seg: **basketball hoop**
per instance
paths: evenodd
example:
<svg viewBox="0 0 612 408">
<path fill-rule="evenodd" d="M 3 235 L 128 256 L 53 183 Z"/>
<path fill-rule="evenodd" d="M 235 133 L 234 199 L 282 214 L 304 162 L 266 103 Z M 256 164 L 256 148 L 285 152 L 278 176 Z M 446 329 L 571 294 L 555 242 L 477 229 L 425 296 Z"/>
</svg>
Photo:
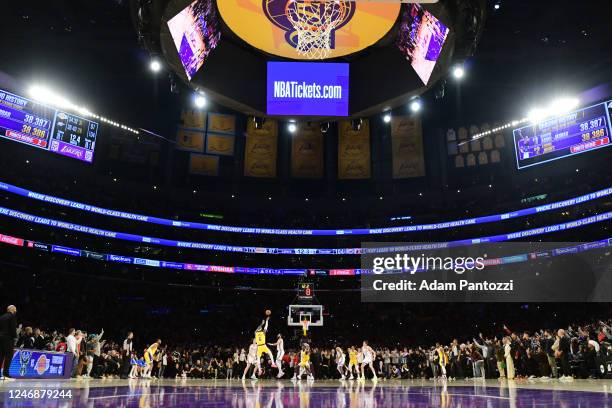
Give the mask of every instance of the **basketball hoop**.
<svg viewBox="0 0 612 408">
<path fill-rule="evenodd" d="M 304 320 L 302 320 L 303 332 L 303 336 L 306 337 L 307 335 L 308 330 L 310 325 L 310 321 L 306 319 Z"/>
<path fill-rule="evenodd" d="M 351 5 L 349 0 L 290 0 L 287 4 L 286 16 L 291 23 L 295 31 L 297 38 L 296 49 L 299 54 L 310 59 L 323 59 L 328 57 L 331 53 L 331 49 L 333 41 L 334 30 L 346 22 L 351 10 Z"/>
</svg>

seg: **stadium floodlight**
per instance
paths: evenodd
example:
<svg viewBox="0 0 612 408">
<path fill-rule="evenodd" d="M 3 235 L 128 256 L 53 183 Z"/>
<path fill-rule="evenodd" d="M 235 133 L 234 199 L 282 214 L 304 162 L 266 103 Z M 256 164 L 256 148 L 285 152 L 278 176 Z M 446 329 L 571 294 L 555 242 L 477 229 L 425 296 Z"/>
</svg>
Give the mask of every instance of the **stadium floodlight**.
<svg viewBox="0 0 612 408">
<path fill-rule="evenodd" d="M 384 124 L 385 123 L 389 123 L 391 122 L 391 118 L 392 118 L 390 113 L 386 113 L 383 117 Z"/>
<path fill-rule="evenodd" d="M 196 93 L 194 96 L 194 106 L 199 109 L 203 109 L 207 104 L 207 100 L 205 96 L 204 95 L 200 93 Z"/>
<path fill-rule="evenodd" d="M 295 133 L 297 129 L 297 127 L 295 123 L 289 123 L 287 127 L 288 131 L 291 133 Z"/>
<path fill-rule="evenodd" d="M 157 73 L 162 70 L 162 65 L 158 58 L 153 58 L 150 62 L 149 67 L 152 72 Z"/>
<path fill-rule="evenodd" d="M 34 85 L 29 88 L 28 92 L 31 97 L 37 101 L 45 104 L 60 108 L 78 110 L 80 108 L 58 93 L 51 89 L 45 86 L 38 85 Z"/>
<path fill-rule="evenodd" d="M 495 11 L 496 10 L 499 10 L 501 6 L 501 5 L 500 3 L 496 3 L 494 6 Z"/>
<path fill-rule="evenodd" d="M 566 98 L 560 98 L 553 101 L 550 107 L 550 113 L 553 115 L 560 115 L 568 112 L 576 108 L 579 104 L 579 100 L 576 98 L 570 98 L 564 97 Z"/>
<path fill-rule="evenodd" d="M 416 99 L 412 101 L 410 105 L 410 110 L 414 113 L 418 112 L 421 110 L 422 106 L 420 99 Z"/>
<path fill-rule="evenodd" d="M 462 79 L 465 75 L 465 70 L 463 66 L 459 65 L 458 65 L 454 67 L 452 73 L 454 78 L 458 80 Z"/>
</svg>

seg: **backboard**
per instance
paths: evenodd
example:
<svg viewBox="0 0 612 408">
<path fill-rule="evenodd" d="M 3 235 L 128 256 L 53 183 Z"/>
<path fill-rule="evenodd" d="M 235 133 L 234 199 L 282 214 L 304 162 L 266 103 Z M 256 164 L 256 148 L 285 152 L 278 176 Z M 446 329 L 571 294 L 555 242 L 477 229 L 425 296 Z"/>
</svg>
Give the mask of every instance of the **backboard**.
<svg viewBox="0 0 612 408">
<path fill-rule="evenodd" d="M 288 326 L 299 327 L 303 327 L 302 321 L 306 319 L 310 321 L 309 327 L 322 327 L 324 322 L 323 315 L 323 305 L 301 304 L 293 304 L 289 305 L 288 322 Z"/>
</svg>

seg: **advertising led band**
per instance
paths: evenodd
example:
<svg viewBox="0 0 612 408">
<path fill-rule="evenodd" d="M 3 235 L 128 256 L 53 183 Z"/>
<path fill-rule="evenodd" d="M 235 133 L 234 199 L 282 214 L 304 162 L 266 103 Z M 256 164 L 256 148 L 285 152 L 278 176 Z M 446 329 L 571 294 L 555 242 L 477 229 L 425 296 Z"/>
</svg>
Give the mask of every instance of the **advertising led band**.
<svg viewBox="0 0 612 408">
<path fill-rule="evenodd" d="M 563 208 L 606 197 L 612 195 L 612 186 L 604 189 L 580 196 L 556 202 L 518 210 L 514 211 L 472 218 L 435 223 L 364 229 L 287 229 L 232 226 L 192 222 L 174 220 L 103 208 L 32 191 L 8 183 L 0 182 L 0 191 L 4 191 L 21 196 L 57 205 L 101 215 L 135 221 L 181 228 L 243 234 L 327 236 L 342 235 L 372 235 L 406 233 L 447 229 L 507 220 Z"/>
<path fill-rule="evenodd" d="M 32 223 L 108 238 L 171 247 L 195 249 L 224 252 L 281 255 L 354 255 L 422 250 L 452 248 L 492 242 L 501 242 L 535 236 L 577 228 L 582 226 L 605 221 L 612 219 L 612 211 L 564 223 L 504 234 L 446 242 L 427 244 L 415 244 L 389 247 L 371 248 L 282 248 L 241 246 L 172 240 L 154 237 L 149 237 L 100 229 L 62 221 L 55 220 L 33 215 L 0 206 L 0 214 L 9 217 Z"/>
</svg>

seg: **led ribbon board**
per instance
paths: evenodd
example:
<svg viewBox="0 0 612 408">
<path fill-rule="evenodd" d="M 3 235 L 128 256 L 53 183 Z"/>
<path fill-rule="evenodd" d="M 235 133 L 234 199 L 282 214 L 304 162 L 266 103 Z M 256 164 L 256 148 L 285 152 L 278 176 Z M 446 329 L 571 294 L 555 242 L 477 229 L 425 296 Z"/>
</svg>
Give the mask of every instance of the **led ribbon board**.
<svg viewBox="0 0 612 408">
<path fill-rule="evenodd" d="M 610 137 L 612 130 L 610 115 L 612 108 L 612 101 L 606 102 L 542 121 L 513 131 L 514 144 L 516 153 L 517 167 L 521 169 L 578 154 L 610 146 L 611 142 Z"/>
<path fill-rule="evenodd" d="M 91 163 L 93 159 L 99 124 L 64 111 L 57 110 L 12 93 L 0 90 L 0 137 L 46 150 L 65 156 Z"/>
<path fill-rule="evenodd" d="M 99 207 L 36 192 L 0 181 L 0 191 L 4 191 L 21 196 L 57 205 L 91 213 L 128 220 L 180 228 L 246 234 L 287 235 L 314 235 L 321 236 L 344 235 L 370 235 L 407 233 L 448 229 L 507 220 L 559 209 L 606 197 L 612 195 L 612 187 L 560 201 L 533 207 L 521 209 L 509 212 L 458 220 L 427 224 L 418 224 L 390 227 L 363 229 L 293 229 L 249 227 L 212 224 L 173 220 L 132 213 Z"/>
<path fill-rule="evenodd" d="M 174 240 L 156 237 L 150 237 L 101 229 L 33 215 L 4 207 L 0 207 L 0 215 L 31 223 L 83 233 L 107 238 L 170 247 L 223 252 L 280 255 L 316 255 L 321 256 L 374 254 L 453 248 L 495 242 L 501 242 L 558 232 L 612 219 L 612 211 L 568 222 L 504 234 L 444 242 L 425 244 L 418 244 L 373 248 L 288 248 L 266 247 L 238 246 L 214 243 L 194 242 Z"/>
</svg>

